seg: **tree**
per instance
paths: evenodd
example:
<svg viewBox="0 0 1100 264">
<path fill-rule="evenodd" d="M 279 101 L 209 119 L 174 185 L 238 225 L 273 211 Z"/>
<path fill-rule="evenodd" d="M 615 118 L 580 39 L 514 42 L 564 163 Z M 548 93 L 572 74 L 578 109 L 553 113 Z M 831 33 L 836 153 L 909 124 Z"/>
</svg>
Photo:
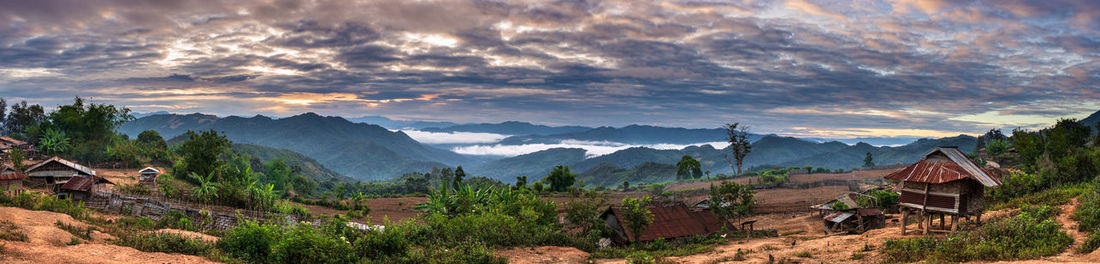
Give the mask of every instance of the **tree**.
<svg viewBox="0 0 1100 264">
<path fill-rule="evenodd" d="M 0 99 L 0 133 L 2 133 L 6 131 L 4 126 L 6 118 L 7 103 L 5 99 L 1 98 Z"/>
<path fill-rule="evenodd" d="M 532 186 L 533 190 L 536 192 L 541 193 L 544 189 L 544 187 L 542 181 L 536 181 Z"/>
<path fill-rule="evenodd" d="M 217 192 L 220 185 L 213 181 L 214 172 L 212 170 L 206 177 L 200 176 L 192 171 L 191 176 L 198 182 L 198 186 L 194 187 L 192 190 L 195 196 L 201 201 L 205 204 L 212 198 L 214 198 L 218 196 Z"/>
<path fill-rule="evenodd" d="M 455 169 L 454 174 L 454 182 L 456 186 L 461 184 L 466 174 L 463 169 L 462 166 L 459 166 Z"/>
<path fill-rule="evenodd" d="M 189 130 L 185 135 L 188 139 L 180 145 L 180 150 L 185 166 L 185 173 L 193 173 L 201 175 L 213 175 L 214 171 L 225 162 L 218 158 L 221 153 L 228 149 L 231 143 L 226 137 L 211 129 L 211 130 L 198 133 Z"/>
<path fill-rule="evenodd" d="M 1006 152 L 1008 144 L 1005 140 L 1001 139 L 997 139 L 992 141 L 988 143 L 986 147 L 987 153 L 991 156 L 995 157 L 1000 156 Z"/>
<path fill-rule="evenodd" d="M 625 179 L 621 187 L 623 191 L 625 191 L 629 190 L 630 186 L 630 185 L 629 181 L 625 181 Z"/>
<path fill-rule="evenodd" d="M 545 177 L 544 181 L 546 181 L 549 183 L 550 191 L 556 192 L 560 192 L 567 191 L 569 187 L 574 185 L 577 175 L 571 172 L 569 166 L 558 165 Z"/>
<path fill-rule="evenodd" d="M 700 166 L 700 163 L 689 155 L 684 155 L 681 159 L 676 165 L 677 169 L 677 179 L 687 179 L 698 178 L 702 176 L 701 173 L 694 175 L 696 170 L 699 170 Z"/>
<path fill-rule="evenodd" d="M 712 172 L 709 170 L 705 170 L 704 173 L 707 179 L 711 178 L 710 177 L 709 174 Z"/>
<path fill-rule="evenodd" d="M 49 114 L 49 119 L 53 125 L 69 134 L 75 140 L 79 142 L 94 141 L 108 142 L 115 135 L 115 129 L 119 126 L 128 121 L 134 119 L 128 108 L 118 108 L 113 105 L 103 104 L 85 104 L 82 98 L 76 97 L 73 104 L 59 106 L 58 109 Z"/>
<path fill-rule="evenodd" d="M 139 143 L 144 144 L 151 147 L 158 148 L 167 148 L 166 142 L 163 138 L 157 131 L 153 130 L 147 130 L 142 132 L 138 135 L 137 140 Z"/>
<path fill-rule="evenodd" d="M 517 189 L 526 189 L 527 187 L 527 176 L 518 176 L 516 181 L 515 186 Z"/>
<path fill-rule="evenodd" d="M 39 105 L 28 105 L 26 101 L 23 101 L 18 104 L 11 105 L 11 110 L 4 121 L 4 128 L 7 130 L 8 134 L 16 138 L 27 140 L 37 140 L 37 138 L 32 137 L 27 133 L 29 128 L 37 126 L 47 119 L 44 108 Z"/>
<path fill-rule="evenodd" d="M 1074 119 L 1059 119 L 1053 127 L 1047 129 L 1044 133 L 1047 139 L 1046 152 L 1056 159 L 1067 155 L 1070 151 L 1087 143 L 1088 139 L 1091 135 L 1091 129 Z"/>
<path fill-rule="evenodd" d="M 9 152 L 9 154 L 13 164 L 13 166 L 16 170 L 23 171 L 25 168 L 23 164 L 24 159 L 25 155 L 24 151 L 18 148 L 12 148 Z"/>
<path fill-rule="evenodd" d="M 609 193 L 592 190 L 582 191 L 577 195 L 572 196 L 569 201 L 564 206 L 566 213 L 565 218 L 569 224 L 571 229 L 579 229 L 583 235 L 588 235 L 594 231 L 604 226 L 604 220 L 599 217 L 602 209 L 603 211 L 608 205 L 608 201 L 611 196 Z M 594 234 L 598 238 L 600 234 Z"/>
<path fill-rule="evenodd" d="M 48 155 L 58 155 L 68 150 L 71 145 L 69 138 L 63 131 L 57 129 L 51 128 L 46 130 L 44 134 L 40 137 L 38 145 L 39 150 Z"/>
<path fill-rule="evenodd" d="M 709 191 L 710 199 L 710 207 L 713 212 L 720 217 L 727 220 L 733 218 L 740 222 L 740 218 L 746 216 L 750 213 L 751 207 L 756 203 L 754 198 L 755 192 L 746 185 L 742 185 L 732 181 L 724 181 L 717 187 L 712 184 Z"/>
<path fill-rule="evenodd" d="M 732 124 L 726 124 L 725 128 L 727 133 L 727 142 L 729 142 L 733 158 L 736 162 L 736 170 L 737 174 L 741 174 L 743 161 L 745 157 L 750 153 L 752 148 L 751 143 L 748 138 L 748 127 L 746 126 L 739 127 L 739 123 L 734 123 Z M 731 169 L 734 169 L 733 163 L 727 155 L 726 160 L 731 163 Z"/>
<path fill-rule="evenodd" d="M 863 163 L 863 167 L 866 168 L 874 167 L 875 165 L 875 163 L 873 161 L 873 156 L 871 152 L 866 152 L 865 159 L 864 157 Z"/>
<path fill-rule="evenodd" d="M 652 199 L 647 196 L 638 199 L 627 197 L 623 199 L 621 211 L 623 213 L 622 217 L 626 227 L 630 228 L 634 236 L 635 241 L 639 240 L 641 236 L 648 227 L 653 222 L 654 218 L 652 213 L 649 209 Z"/>
<path fill-rule="evenodd" d="M 1013 130 L 1013 139 L 1011 145 L 1017 152 L 1019 156 L 1019 160 L 1024 166 L 1025 170 L 1032 172 L 1036 171 L 1038 159 L 1043 152 L 1045 144 L 1043 138 L 1036 132 L 1032 132 L 1017 128 Z"/>
</svg>

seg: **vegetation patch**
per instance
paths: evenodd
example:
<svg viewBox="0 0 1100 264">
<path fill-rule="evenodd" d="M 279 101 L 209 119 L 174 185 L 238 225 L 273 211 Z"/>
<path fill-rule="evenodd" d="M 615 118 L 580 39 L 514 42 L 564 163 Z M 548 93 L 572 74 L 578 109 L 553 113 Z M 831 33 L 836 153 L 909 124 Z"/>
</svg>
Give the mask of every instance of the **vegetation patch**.
<svg viewBox="0 0 1100 264">
<path fill-rule="evenodd" d="M 1057 208 L 1048 206 L 1033 207 L 1025 206 L 1018 215 L 989 223 L 980 230 L 952 235 L 945 238 L 916 238 L 896 240 L 888 240 L 884 245 L 882 250 L 888 262 L 912 262 L 924 260 L 931 262 L 962 262 L 983 260 L 988 261 L 1000 260 L 1033 259 L 1060 253 L 1073 241 L 1052 218 L 1057 212 Z"/>
<path fill-rule="evenodd" d="M 27 237 L 20 227 L 7 220 L 0 220 L 0 240 L 17 241 L 27 241 Z"/>
</svg>

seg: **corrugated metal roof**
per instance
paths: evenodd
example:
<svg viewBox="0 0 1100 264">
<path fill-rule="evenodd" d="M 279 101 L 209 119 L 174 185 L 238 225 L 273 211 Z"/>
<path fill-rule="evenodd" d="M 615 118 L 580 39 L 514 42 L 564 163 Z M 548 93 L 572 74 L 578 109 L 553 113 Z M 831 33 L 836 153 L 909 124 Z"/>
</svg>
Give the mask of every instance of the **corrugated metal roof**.
<svg viewBox="0 0 1100 264">
<path fill-rule="evenodd" d="M 47 160 L 34 165 L 26 170 L 25 172 L 29 173 L 51 162 L 57 162 L 66 166 L 72 168 L 85 174 L 95 176 L 96 172 L 89 168 L 61 158 L 56 156 L 55 156 Z"/>
<path fill-rule="evenodd" d="M 885 176 L 885 178 L 890 179 L 908 182 L 915 182 L 939 184 L 968 178 L 977 181 L 985 186 L 990 187 L 1002 185 L 1000 180 L 988 174 L 971 161 L 960 151 L 956 148 L 947 148 L 939 147 L 927 154 L 921 160 L 902 169 Z M 934 159 L 928 159 L 928 157 L 936 153 L 942 153 L 950 160 Z"/>
<path fill-rule="evenodd" d="M 848 218 L 854 215 L 854 213 L 840 211 L 842 212 L 835 212 L 824 217 L 824 219 L 828 221 L 837 223 L 842 222 Z"/>
<path fill-rule="evenodd" d="M 109 181 L 105 179 L 94 176 L 78 176 L 71 179 L 59 188 L 62 190 L 85 191 L 91 190 L 90 189 L 93 185 L 97 183 L 105 183 L 114 184 Z"/>
<path fill-rule="evenodd" d="M 26 175 L 19 171 L 6 165 L 0 164 L 0 180 L 16 180 L 26 178 Z"/>
<path fill-rule="evenodd" d="M 19 140 L 6 136 L 0 136 L 0 141 L 3 141 L 11 143 L 15 145 L 25 145 L 28 143 L 27 142 Z"/>
<path fill-rule="evenodd" d="M 649 210 L 653 213 L 654 221 L 645 229 L 640 238 L 641 241 L 650 241 L 659 238 L 673 238 L 708 234 L 720 231 L 724 222 L 708 210 L 695 211 L 691 210 L 684 204 L 678 204 L 671 206 L 660 206 L 650 207 Z M 627 235 L 629 239 L 636 240 L 633 231 L 623 223 L 620 223 Z M 610 209 L 616 216 L 621 216 L 622 214 L 619 208 L 614 207 Z M 615 217 L 621 222 L 621 217 Z"/>
<path fill-rule="evenodd" d="M 155 168 L 151 167 L 146 167 L 138 172 L 143 174 L 148 172 L 149 173 L 159 173 L 160 171 Z"/>
</svg>

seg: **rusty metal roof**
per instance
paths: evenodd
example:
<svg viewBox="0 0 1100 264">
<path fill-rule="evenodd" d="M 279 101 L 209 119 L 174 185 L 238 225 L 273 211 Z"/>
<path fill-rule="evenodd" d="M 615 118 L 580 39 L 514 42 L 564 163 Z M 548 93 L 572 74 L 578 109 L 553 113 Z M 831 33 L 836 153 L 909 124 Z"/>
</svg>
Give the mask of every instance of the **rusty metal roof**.
<svg viewBox="0 0 1100 264">
<path fill-rule="evenodd" d="M 47 164 L 52 162 L 56 162 L 68 167 L 72 168 L 76 170 L 85 174 L 95 176 L 96 172 L 89 168 L 61 158 L 56 156 L 55 156 L 47 160 L 39 163 L 25 170 L 25 172 L 29 173 Z"/>
<path fill-rule="evenodd" d="M 682 204 L 668 206 L 656 206 L 648 208 L 653 213 L 654 221 L 644 231 L 639 239 L 635 239 L 635 235 L 633 231 L 623 223 L 619 223 L 630 240 L 650 241 L 659 238 L 673 238 L 708 234 L 720 231 L 724 222 L 708 210 L 701 210 L 697 211 L 689 209 L 686 205 Z M 612 207 L 608 210 L 615 214 L 618 221 L 622 222 L 621 217 L 621 212 L 619 208 Z"/>
<path fill-rule="evenodd" d="M 0 141 L 8 142 L 18 146 L 25 145 L 27 144 L 27 142 L 19 140 L 6 136 L 0 136 Z"/>
<path fill-rule="evenodd" d="M 855 214 L 850 212 L 838 211 L 840 212 L 835 212 L 824 217 L 824 220 L 837 223 L 842 222 Z"/>
<path fill-rule="evenodd" d="M 939 184 L 965 179 L 971 179 L 977 181 L 987 187 L 998 186 L 1002 184 L 998 178 L 991 176 L 971 161 L 960 151 L 956 148 L 938 147 L 929 153 L 921 160 L 902 169 L 894 172 L 884 177 L 890 179 L 908 182 L 915 182 Z M 949 159 L 929 158 L 938 153 L 941 153 Z"/>
<path fill-rule="evenodd" d="M 19 171 L 6 165 L 0 164 L 0 180 L 16 180 L 26 178 L 26 175 Z"/>
<path fill-rule="evenodd" d="M 139 171 L 139 173 L 143 174 L 148 173 L 159 173 L 160 171 L 155 168 L 151 167 L 145 167 L 145 168 Z"/>
<path fill-rule="evenodd" d="M 78 176 L 72 178 L 67 182 L 61 186 L 60 190 L 86 191 L 90 190 L 93 185 L 99 183 L 103 183 L 114 184 L 109 181 L 105 179 L 94 176 Z"/>
</svg>

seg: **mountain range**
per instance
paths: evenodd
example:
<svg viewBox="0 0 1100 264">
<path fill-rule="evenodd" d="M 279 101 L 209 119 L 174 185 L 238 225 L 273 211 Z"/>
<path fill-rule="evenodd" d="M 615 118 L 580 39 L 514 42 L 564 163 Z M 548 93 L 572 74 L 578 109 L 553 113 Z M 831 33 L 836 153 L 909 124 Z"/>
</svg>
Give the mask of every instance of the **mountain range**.
<svg viewBox="0 0 1100 264">
<path fill-rule="evenodd" d="M 509 157 L 460 154 L 451 149 L 421 143 L 401 131 L 394 131 L 378 125 L 354 122 L 340 117 L 325 117 L 310 112 L 295 116 L 277 119 L 263 116 L 245 117 L 222 117 L 200 114 L 158 114 L 146 116 L 124 124 L 119 131 L 133 136 L 145 130 L 155 130 L 168 139 L 190 130 L 199 131 L 212 129 L 224 133 L 228 139 L 244 145 L 234 147 L 240 151 L 265 158 L 294 156 L 296 160 L 314 159 L 318 168 L 329 168 L 313 172 L 320 179 L 387 180 L 408 172 L 425 172 L 435 168 L 463 165 L 468 175 L 488 177 L 510 182 L 518 176 L 527 176 L 532 181 L 541 179 L 556 165 L 568 165 L 592 185 L 617 185 L 625 178 L 634 183 L 669 180 L 675 175 L 664 173 L 666 165 L 675 164 L 684 155 L 691 155 L 713 174 L 734 172 L 726 158 L 729 148 L 716 148 L 707 141 L 724 147 L 725 130 L 719 129 L 694 129 L 633 125 L 622 127 L 545 126 L 522 122 L 507 122 L 496 124 L 471 124 L 420 128 L 428 132 L 473 132 L 512 135 L 493 144 L 501 145 L 546 144 L 566 142 L 611 142 L 624 147 L 598 154 L 582 148 L 552 148 Z M 861 166 L 865 154 L 871 152 L 878 165 L 912 162 L 937 145 L 955 145 L 968 152 L 975 146 L 976 138 L 968 136 L 917 140 L 901 146 L 875 146 L 865 143 L 851 145 L 840 142 L 754 134 L 749 137 L 754 142 L 752 152 L 744 159 L 743 169 L 762 166 L 807 166 L 837 168 L 853 168 Z M 293 164 L 306 168 L 311 162 Z"/>
<path fill-rule="evenodd" d="M 428 171 L 433 168 L 475 163 L 476 159 L 445 150 L 423 145 L 401 132 L 394 132 L 380 126 L 351 122 L 339 117 L 323 117 L 310 113 L 278 119 L 261 116 L 248 118 L 233 116 L 222 118 L 210 115 L 195 114 L 185 115 L 152 115 L 129 122 L 120 127 L 120 132 L 133 136 L 145 130 L 155 130 L 167 139 L 191 131 L 212 130 L 222 132 L 232 142 L 258 145 L 291 150 L 311 157 L 332 170 L 359 180 L 385 180 L 410 171 Z"/>
</svg>

